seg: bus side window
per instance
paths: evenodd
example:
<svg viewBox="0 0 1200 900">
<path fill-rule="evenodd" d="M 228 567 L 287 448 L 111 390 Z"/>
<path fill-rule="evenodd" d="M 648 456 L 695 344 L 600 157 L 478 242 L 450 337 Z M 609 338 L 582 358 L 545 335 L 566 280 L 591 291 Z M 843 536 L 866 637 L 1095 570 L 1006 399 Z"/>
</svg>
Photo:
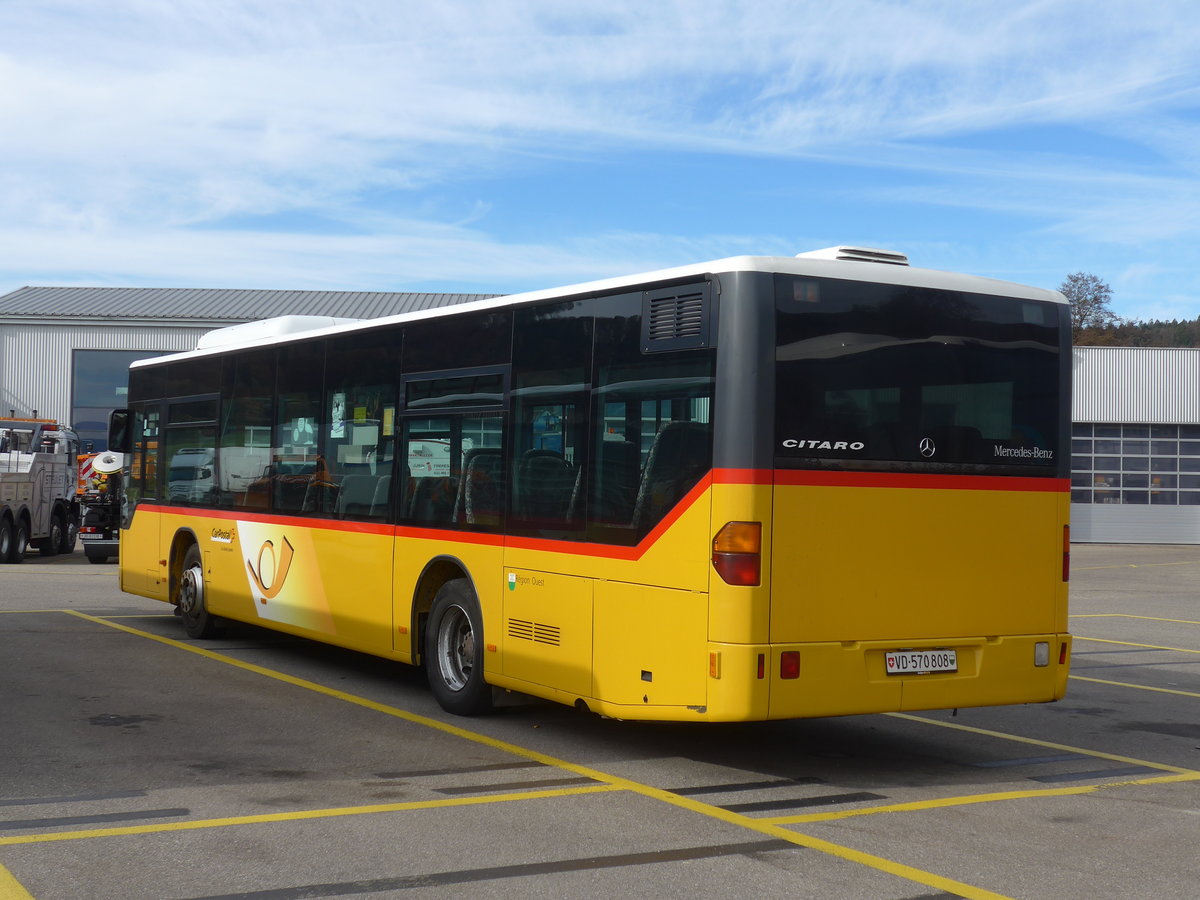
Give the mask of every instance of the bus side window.
<svg viewBox="0 0 1200 900">
<path fill-rule="evenodd" d="M 226 382 L 223 390 L 219 455 L 220 491 L 220 505 L 225 508 L 265 510 L 269 508 L 270 487 L 269 476 L 271 458 L 273 419 L 274 350 L 266 349 L 240 354 L 227 360 L 225 368 Z"/>
<path fill-rule="evenodd" d="M 327 361 L 324 410 L 327 424 L 325 451 L 329 472 L 326 495 L 336 518 L 382 521 L 389 516 L 395 454 L 398 382 L 386 380 L 399 369 L 400 335 L 395 329 L 387 329 L 371 335 L 356 335 L 330 339 Z"/>
<path fill-rule="evenodd" d="M 280 387 L 275 396 L 275 435 L 271 451 L 270 479 L 272 508 L 277 512 L 294 513 L 319 513 L 328 511 L 325 498 L 317 499 L 309 487 L 327 488 L 330 469 L 324 455 L 326 424 L 323 406 L 323 377 L 325 361 L 325 343 L 291 345 L 280 350 L 277 383 Z"/>
<path fill-rule="evenodd" d="M 712 464 L 712 435 L 710 417 L 713 384 L 711 352 L 682 351 L 662 354 L 631 364 L 601 368 L 598 389 L 604 401 L 596 405 L 599 419 L 595 428 L 590 483 L 589 524 L 596 540 L 637 543 L 708 473 Z"/>
<path fill-rule="evenodd" d="M 404 427 L 402 452 L 410 474 L 408 495 L 401 512 L 401 519 L 416 524 L 496 530 L 502 525 L 505 490 L 504 466 L 501 437 L 503 417 L 498 414 L 473 414 L 407 418 Z"/>
<path fill-rule="evenodd" d="M 591 306 L 570 301 L 521 309 L 516 314 L 513 341 L 511 466 L 512 492 L 510 508 L 513 529 L 560 539 L 584 537 L 586 454 L 588 447 L 588 416 L 594 324 Z"/>
</svg>

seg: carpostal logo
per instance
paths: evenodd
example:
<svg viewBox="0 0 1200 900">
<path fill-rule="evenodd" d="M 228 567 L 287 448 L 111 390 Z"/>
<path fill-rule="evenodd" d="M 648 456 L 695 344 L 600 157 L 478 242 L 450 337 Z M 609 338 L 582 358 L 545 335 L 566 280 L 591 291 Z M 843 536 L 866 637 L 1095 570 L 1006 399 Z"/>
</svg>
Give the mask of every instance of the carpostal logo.
<svg viewBox="0 0 1200 900">
<path fill-rule="evenodd" d="M 784 439 L 781 446 L 787 449 L 800 449 L 861 452 L 865 447 L 865 443 L 859 441 L 848 442 L 842 441 L 792 439 Z"/>
<path fill-rule="evenodd" d="M 283 587 L 292 563 L 294 549 L 285 536 L 277 554 L 273 540 L 264 541 L 258 553 L 257 565 L 248 558 L 246 564 L 250 577 L 260 593 L 260 602 L 264 603 L 277 597 Z"/>
</svg>

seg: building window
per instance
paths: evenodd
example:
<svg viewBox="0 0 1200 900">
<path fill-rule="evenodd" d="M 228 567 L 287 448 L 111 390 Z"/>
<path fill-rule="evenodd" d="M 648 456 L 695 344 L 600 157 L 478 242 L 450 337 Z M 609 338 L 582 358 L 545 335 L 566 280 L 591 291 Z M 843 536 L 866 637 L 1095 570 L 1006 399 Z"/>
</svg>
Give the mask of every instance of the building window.
<svg viewBox="0 0 1200 900">
<path fill-rule="evenodd" d="M 74 350 L 73 355 L 71 423 L 83 442 L 91 441 L 96 452 L 107 449 L 108 418 L 111 411 L 128 406 L 128 384 L 129 366 L 134 361 L 163 355 L 165 351 L 159 350 L 136 351 L 120 350 Z"/>
<path fill-rule="evenodd" d="M 1072 427 L 1072 463 L 1071 500 L 1075 503 L 1153 505 L 1200 505 L 1200 425 L 1126 425 L 1075 423 Z"/>
</svg>

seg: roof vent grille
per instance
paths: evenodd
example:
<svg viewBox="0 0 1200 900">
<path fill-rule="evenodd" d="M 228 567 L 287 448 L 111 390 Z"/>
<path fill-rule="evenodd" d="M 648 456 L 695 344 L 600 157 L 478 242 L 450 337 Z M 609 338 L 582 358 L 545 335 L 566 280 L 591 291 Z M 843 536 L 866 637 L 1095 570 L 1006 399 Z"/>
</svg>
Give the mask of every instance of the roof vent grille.
<svg viewBox="0 0 1200 900">
<path fill-rule="evenodd" d="M 895 265 L 908 266 L 909 262 L 907 255 L 898 252 L 875 248 L 843 246 L 836 246 L 797 254 L 797 258 L 811 258 L 844 261 L 872 262 Z"/>
</svg>

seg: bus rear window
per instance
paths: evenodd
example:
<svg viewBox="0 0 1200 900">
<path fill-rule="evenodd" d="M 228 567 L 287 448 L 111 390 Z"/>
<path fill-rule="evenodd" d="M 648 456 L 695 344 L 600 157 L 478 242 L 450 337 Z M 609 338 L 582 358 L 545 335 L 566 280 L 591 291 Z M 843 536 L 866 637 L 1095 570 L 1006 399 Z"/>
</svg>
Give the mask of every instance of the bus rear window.
<svg viewBox="0 0 1200 900">
<path fill-rule="evenodd" d="M 776 306 L 776 458 L 782 466 L 916 464 L 937 469 L 945 466 L 1036 467 L 1051 475 L 1061 463 L 1059 391 L 1059 318 L 1064 309 L 1060 304 L 901 286 L 778 276 Z"/>
</svg>

